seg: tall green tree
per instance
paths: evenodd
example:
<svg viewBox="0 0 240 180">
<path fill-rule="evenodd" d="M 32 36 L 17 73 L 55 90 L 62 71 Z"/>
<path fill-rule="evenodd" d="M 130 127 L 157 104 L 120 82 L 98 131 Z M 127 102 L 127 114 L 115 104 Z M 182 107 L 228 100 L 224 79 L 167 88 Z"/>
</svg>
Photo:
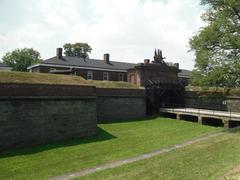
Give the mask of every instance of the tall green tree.
<svg viewBox="0 0 240 180">
<path fill-rule="evenodd" d="M 195 68 L 192 74 L 192 84 L 202 86 L 229 87 L 240 87 L 240 0 L 201 0 L 202 5 L 206 6 L 207 10 L 202 16 L 203 21 L 205 21 L 207 25 L 200 29 L 199 33 L 190 39 L 190 44 L 191 50 L 195 51 Z"/>
<path fill-rule="evenodd" d="M 90 56 L 87 54 L 91 53 L 92 49 L 87 43 L 77 43 L 73 44 L 67 43 L 66 44 L 65 43 L 63 47 L 64 49 L 64 54 L 67 56 L 73 57 L 77 57 L 86 58 Z"/>
<path fill-rule="evenodd" d="M 27 71 L 27 67 L 28 67 L 31 65 L 39 63 L 42 61 L 41 58 L 40 53 L 37 51 L 31 48 L 24 48 L 22 49 L 16 49 L 11 52 L 6 53 L 3 57 L 2 60 L 4 63 L 12 67 L 14 71 Z"/>
</svg>

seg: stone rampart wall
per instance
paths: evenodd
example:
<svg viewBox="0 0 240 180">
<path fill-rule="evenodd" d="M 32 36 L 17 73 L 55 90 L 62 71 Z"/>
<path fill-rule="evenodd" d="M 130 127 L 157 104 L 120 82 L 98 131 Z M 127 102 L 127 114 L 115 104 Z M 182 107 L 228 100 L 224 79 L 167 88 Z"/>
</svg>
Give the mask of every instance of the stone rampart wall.
<svg viewBox="0 0 240 180">
<path fill-rule="evenodd" d="M 18 147 L 24 147 L 79 138 L 91 136 L 95 135 L 97 132 L 97 122 L 104 122 L 122 120 L 145 117 L 146 113 L 145 90 L 135 89 L 111 89 L 103 88 L 97 89 L 91 86 L 52 85 L 36 84 L 8 84 L 0 84 L 0 150 Z"/>
<path fill-rule="evenodd" d="M 54 142 L 91 136 L 97 133 L 96 95 L 96 91 L 94 87 L 80 86 L 65 86 L 43 85 L 17 84 L 0 84 L 0 150 L 16 147 L 24 147 L 47 143 Z"/>
<path fill-rule="evenodd" d="M 146 116 L 146 105 L 145 90 L 141 89 L 106 89 L 100 88 L 102 89 L 97 89 L 97 116 L 98 122 L 107 122 L 111 121 L 112 122 L 119 120 L 126 120 L 126 121 L 131 119 L 142 118 Z"/>
</svg>

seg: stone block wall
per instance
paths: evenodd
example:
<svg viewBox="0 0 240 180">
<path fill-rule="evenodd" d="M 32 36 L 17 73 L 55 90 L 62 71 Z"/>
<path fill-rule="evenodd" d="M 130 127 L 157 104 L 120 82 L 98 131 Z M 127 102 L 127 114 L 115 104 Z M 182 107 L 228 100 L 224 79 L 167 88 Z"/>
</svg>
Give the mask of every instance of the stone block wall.
<svg viewBox="0 0 240 180">
<path fill-rule="evenodd" d="M 224 103 L 223 105 L 224 98 L 217 97 L 213 98 L 205 97 L 194 97 L 189 98 L 185 98 L 185 107 L 192 108 L 208 109 L 217 110 L 227 111 L 227 107 Z"/>
<path fill-rule="evenodd" d="M 231 97 L 227 97 L 226 102 L 227 107 L 229 111 L 236 112 L 240 112 L 240 97 L 238 96 L 232 97 L 234 96 L 229 96 Z"/>
<path fill-rule="evenodd" d="M 35 145 L 72 139 L 91 136 L 97 133 L 97 124 L 96 103 L 95 88 L 91 87 L 81 87 L 41 85 L 41 86 L 32 85 L 8 84 L 7 86 L 2 84 L 5 88 L 0 88 L 1 92 L 6 91 L 6 93 L 1 93 L 0 98 L 0 150 L 16 147 L 26 147 Z M 24 92 L 20 89 L 29 89 Z M 73 91 L 67 91 L 71 89 L 72 87 Z M 19 87 L 19 91 L 15 88 Z M 54 95 L 53 92 L 57 92 Z"/>
<path fill-rule="evenodd" d="M 225 111 L 240 112 L 240 97 L 238 96 L 224 96 L 223 94 L 219 93 L 208 95 L 210 94 L 200 94 L 199 92 L 187 91 L 185 94 L 185 107 L 194 108 L 209 109 Z"/>
<path fill-rule="evenodd" d="M 97 89 L 91 86 L 52 85 L 36 84 L 0 84 L 0 150 L 18 147 L 27 147 L 36 145 L 73 139 L 91 136 L 97 134 L 97 122 L 104 122 L 122 120 L 129 120 L 135 118 L 141 118 L 146 116 L 145 89 L 115 89 L 101 88 Z"/>
<path fill-rule="evenodd" d="M 219 110 L 226 111 L 227 109 L 227 105 L 222 102 L 226 100 L 226 97 L 225 97 L 220 94 L 201 94 L 198 92 L 186 91 L 185 94 L 185 107 L 190 108 L 210 109 L 215 110 Z"/>
<path fill-rule="evenodd" d="M 145 90 L 137 89 L 106 89 L 100 88 L 102 89 L 97 89 L 97 116 L 98 122 L 112 122 L 120 120 L 128 120 L 138 118 L 142 118 L 146 116 L 146 107 Z"/>
</svg>

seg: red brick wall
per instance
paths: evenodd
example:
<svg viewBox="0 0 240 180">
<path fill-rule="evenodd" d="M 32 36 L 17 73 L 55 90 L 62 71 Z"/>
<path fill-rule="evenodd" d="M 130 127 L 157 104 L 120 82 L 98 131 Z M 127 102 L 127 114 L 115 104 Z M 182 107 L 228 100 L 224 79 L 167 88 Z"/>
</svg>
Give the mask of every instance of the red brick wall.
<svg viewBox="0 0 240 180">
<path fill-rule="evenodd" d="M 124 74 L 124 81 L 127 81 L 127 73 L 121 72 L 104 71 L 99 70 L 95 70 L 79 69 L 75 69 L 76 73 L 76 75 L 82 76 L 83 78 L 87 79 L 87 73 L 88 71 L 92 71 L 93 73 L 93 80 L 103 80 L 103 74 L 104 72 L 108 72 L 109 74 L 109 80 L 112 81 L 119 81 L 119 75 L 120 73 Z M 32 68 L 32 72 L 49 73 L 49 72 L 51 69 L 64 70 L 69 70 L 69 68 L 54 67 L 40 66 L 38 67 Z"/>
<path fill-rule="evenodd" d="M 148 80 L 161 80 L 172 81 L 176 81 L 178 78 L 177 73 L 178 75 L 178 69 L 174 68 L 167 67 L 163 65 L 164 66 L 159 65 L 155 65 L 151 64 L 151 65 L 142 66 L 138 66 L 134 69 L 132 69 L 128 70 L 128 75 L 127 73 L 128 78 L 128 82 L 130 82 L 139 86 L 144 86 L 147 79 Z"/>
<path fill-rule="evenodd" d="M 109 80 L 112 81 L 119 81 L 119 75 L 120 73 L 124 74 L 124 81 L 127 81 L 127 73 L 117 72 L 104 71 L 96 70 L 88 70 L 82 69 L 78 69 L 76 70 L 77 74 L 78 75 L 79 75 L 86 79 L 87 79 L 87 73 L 88 71 L 92 71 L 93 73 L 93 80 L 103 80 L 103 74 L 104 72 L 108 72 L 109 74 Z"/>
</svg>

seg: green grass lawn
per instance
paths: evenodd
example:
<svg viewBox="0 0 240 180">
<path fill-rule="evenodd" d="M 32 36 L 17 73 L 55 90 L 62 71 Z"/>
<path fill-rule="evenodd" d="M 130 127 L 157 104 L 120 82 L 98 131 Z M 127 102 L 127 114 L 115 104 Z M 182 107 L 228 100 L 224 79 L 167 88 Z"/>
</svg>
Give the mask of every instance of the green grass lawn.
<svg viewBox="0 0 240 180">
<path fill-rule="evenodd" d="M 136 121 L 102 124 L 99 125 L 99 134 L 95 137 L 79 140 L 70 141 L 65 143 L 52 144 L 40 146 L 23 150 L 17 150 L 4 152 L 0 153 L 0 179 L 45 179 L 46 177 L 50 177 L 76 171 L 104 163 L 127 158 L 149 152 L 178 143 L 182 142 L 201 136 L 205 134 L 222 130 L 222 128 L 216 128 L 208 126 L 201 126 L 195 123 L 174 120 L 162 118 L 152 118 L 148 119 Z M 177 163 L 174 158 L 166 161 L 173 160 L 172 164 Z M 189 158 L 188 154 L 184 154 Z M 191 158 L 198 158 L 194 156 Z"/>
<path fill-rule="evenodd" d="M 152 158 L 125 165 L 115 168 L 103 171 L 83 177 L 77 179 L 147 179 L 162 179 L 166 180 L 171 179 L 198 180 L 213 179 L 217 180 L 223 177 L 226 179 L 236 180 L 240 179 L 240 129 L 236 133 L 226 133 L 218 137 L 214 138 L 180 149 L 171 152 L 156 156 Z"/>
<path fill-rule="evenodd" d="M 74 85 L 88 85 L 95 86 L 99 88 L 113 88 L 134 89 L 138 89 L 139 87 L 133 84 L 125 82 L 109 81 L 86 80 L 80 76 L 66 75 L 60 75 L 44 73 L 38 73 L 18 72 L 7 72 L 3 71 L 1 72 L 0 73 L 0 83 L 18 83 L 39 84 L 53 84 Z"/>
</svg>

